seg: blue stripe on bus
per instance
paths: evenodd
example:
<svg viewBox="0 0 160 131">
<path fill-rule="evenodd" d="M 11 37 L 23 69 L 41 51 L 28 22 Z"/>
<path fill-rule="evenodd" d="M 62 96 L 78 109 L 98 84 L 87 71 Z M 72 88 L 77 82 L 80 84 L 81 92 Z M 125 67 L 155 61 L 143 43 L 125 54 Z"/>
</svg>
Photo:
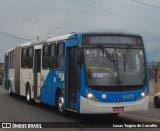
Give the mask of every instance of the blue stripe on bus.
<svg viewBox="0 0 160 131">
<path fill-rule="evenodd" d="M 50 70 L 47 76 L 45 82 L 44 80 L 44 84 L 43 84 L 41 89 L 41 93 L 39 97 L 40 98 L 42 102 L 52 105 L 55 105 L 55 95 L 57 87 L 58 87 L 62 90 L 63 90 L 62 87 L 63 83 L 59 77 L 58 78 L 58 73 L 63 73 L 62 71 Z M 56 79 L 56 83 L 54 83 L 54 76 Z M 57 71 L 57 75 L 56 73 Z"/>
</svg>

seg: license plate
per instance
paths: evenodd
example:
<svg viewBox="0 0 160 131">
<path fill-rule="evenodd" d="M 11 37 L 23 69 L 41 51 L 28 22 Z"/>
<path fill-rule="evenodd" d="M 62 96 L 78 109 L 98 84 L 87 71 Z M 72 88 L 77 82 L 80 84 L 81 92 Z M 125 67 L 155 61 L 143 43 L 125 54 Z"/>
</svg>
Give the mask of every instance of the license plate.
<svg viewBox="0 0 160 131">
<path fill-rule="evenodd" d="M 124 111 L 124 107 L 113 107 L 113 112 L 123 112 Z"/>
</svg>

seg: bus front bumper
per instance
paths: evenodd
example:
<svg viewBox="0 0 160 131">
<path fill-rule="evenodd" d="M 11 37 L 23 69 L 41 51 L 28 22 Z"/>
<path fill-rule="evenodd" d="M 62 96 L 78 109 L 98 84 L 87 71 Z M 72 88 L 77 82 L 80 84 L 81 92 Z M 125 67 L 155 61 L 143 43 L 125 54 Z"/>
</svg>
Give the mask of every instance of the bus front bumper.
<svg viewBox="0 0 160 131">
<path fill-rule="evenodd" d="M 97 102 L 93 101 L 81 96 L 80 99 L 80 113 L 87 114 L 103 114 L 114 113 L 118 113 L 132 111 L 147 111 L 148 109 L 148 103 L 149 95 L 147 96 L 142 99 L 132 102 L 125 102 L 111 103 L 107 103 Z M 124 106 L 124 110 L 122 111 L 113 111 L 113 108 L 119 108 L 117 107 L 121 107 L 123 108 Z"/>
</svg>

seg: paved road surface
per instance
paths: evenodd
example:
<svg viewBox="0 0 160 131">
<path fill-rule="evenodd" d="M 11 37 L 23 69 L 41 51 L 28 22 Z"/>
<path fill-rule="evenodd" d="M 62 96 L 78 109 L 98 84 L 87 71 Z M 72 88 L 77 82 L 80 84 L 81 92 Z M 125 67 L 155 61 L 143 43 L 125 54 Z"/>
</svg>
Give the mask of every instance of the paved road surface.
<svg viewBox="0 0 160 131">
<path fill-rule="evenodd" d="M 7 93 L 3 88 L 4 87 L 0 86 L 0 122 L 103 122 L 107 123 L 110 122 L 117 123 L 124 122 L 122 123 L 133 122 L 160 122 L 160 109 L 155 109 L 153 105 L 153 101 L 149 100 L 149 110 L 146 112 L 136 112 L 122 113 L 118 116 L 117 117 L 113 117 L 106 115 L 84 115 L 72 114 L 68 117 L 64 117 L 59 115 L 56 111 L 56 109 L 50 106 L 43 104 L 27 105 L 24 98 L 18 96 L 10 97 Z M 87 129 L 81 128 L 79 128 L 75 130 L 93 130 L 88 128 Z M 72 129 L 57 129 L 60 130 L 74 130 Z M 118 128 L 118 130 L 122 130 L 122 128 Z M 147 130 L 151 130 L 151 128 L 147 128 Z M 115 128 L 110 129 L 115 131 Z M 141 130 L 139 127 L 137 130 Z M 99 129 L 94 129 L 94 130 L 98 130 Z"/>
</svg>

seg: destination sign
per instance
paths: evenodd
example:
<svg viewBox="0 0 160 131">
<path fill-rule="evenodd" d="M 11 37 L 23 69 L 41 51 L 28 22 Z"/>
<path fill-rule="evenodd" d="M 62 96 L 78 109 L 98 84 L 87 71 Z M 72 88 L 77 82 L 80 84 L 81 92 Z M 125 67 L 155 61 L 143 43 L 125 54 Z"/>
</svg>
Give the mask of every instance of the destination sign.
<svg viewBox="0 0 160 131">
<path fill-rule="evenodd" d="M 139 36 L 139 38 L 135 37 L 123 36 L 109 36 L 111 35 L 107 36 L 96 35 L 94 36 L 88 36 L 84 37 L 83 41 L 85 45 L 86 44 L 131 44 L 138 45 L 142 45 L 142 40 Z"/>
</svg>

